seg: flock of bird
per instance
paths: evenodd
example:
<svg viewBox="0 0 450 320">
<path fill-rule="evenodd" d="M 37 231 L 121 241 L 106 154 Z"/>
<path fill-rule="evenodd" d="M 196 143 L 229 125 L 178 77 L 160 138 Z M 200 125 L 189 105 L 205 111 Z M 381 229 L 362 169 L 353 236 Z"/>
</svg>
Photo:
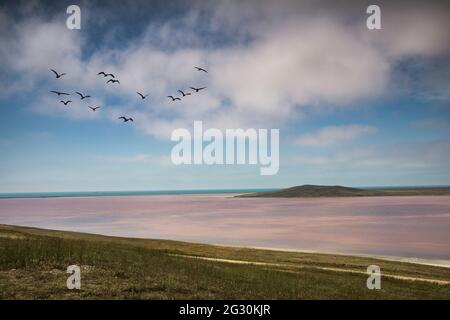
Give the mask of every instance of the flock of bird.
<svg viewBox="0 0 450 320">
<path fill-rule="evenodd" d="M 109 77 L 106 83 L 116 84 L 114 83 L 120 84 L 120 81 L 116 78 L 114 74 L 102 71 L 96 74 L 105 78 Z M 167 98 L 171 98 L 172 102 L 179 101 L 183 98 L 191 95 L 193 93 L 185 91 L 179 90 L 177 91 L 182 95 L 178 97 L 171 95 L 167 96 Z M 54 90 L 49 91 L 55 94 L 59 97 L 62 96 L 70 96 L 71 94 L 66 92 L 62 92 Z M 58 73 L 55 69 L 50 69 L 54 74 L 56 79 L 59 79 L 66 75 L 66 73 Z M 81 100 L 92 98 L 90 95 L 86 95 L 80 92 L 76 91 L 75 94 L 77 94 Z M 134 122 L 133 118 L 124 116 L 118 117 L 124 122 Z M 188 87 L 196 93 L 202 90 L 206 89 L 206 87 Z M 136 92 L 142 100 L 146 99 L 150 95 L 137 92 Z M 73 101 L 69 99 L 67 100 L 62 100 L 59 102 L 66 106 Z M 201 72 L 208 73 L 206 69 L 200 67 L 194 66 L 196 70 Z M 93 112 L 102 107 L 98 106 L 91 106 L 88 106 Z"/>
</svg>

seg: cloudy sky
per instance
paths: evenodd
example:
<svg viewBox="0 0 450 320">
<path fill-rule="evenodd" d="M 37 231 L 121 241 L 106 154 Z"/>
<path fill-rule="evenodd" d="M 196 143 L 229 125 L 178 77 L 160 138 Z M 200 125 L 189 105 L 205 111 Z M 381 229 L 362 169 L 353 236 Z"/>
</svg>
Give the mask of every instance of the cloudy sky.
<svg viewBox="0 0 450 320">
<path fill-rule="evenodd" d="M 366 9 L 370 1 L 256 1 L 181 1 L 81 1 L 81 30 L 68 30 L 66 25 L 68 1 L 9 1 L 0 3 L 0 192 L 57 191 L 259 188 L 281 187 L 303 184 L 337 184 L 355 186 L 415 185 L 449 185 L 450 178 L 450 6 L 443 1 L 378 1 L 381 11 L 382 30 L 368 30 Z M 191 128 L 194 120 L 203 120 L 204 127 L 227 128 L 280 128 L 280 170 L 276 176 L 260 176 L 258 165 L 222 166 L 174 166 L 169 159 L 174 142 L 169 141 L 171 132 L 178 127 Z M 166 96 L 191 86 L 208 86 L 205 90 L 173 104 Z M 50 90 L 70 91 L 73 102 L 66 108 Z M 97 73 L 103 70 L 114 73 L 120 81 L 120 85 L 107 85 Z M 93 96 L 88 103 L 73 94 L 77 90 Z M 122 115 L 132 116 L 136 121 L 124 124 L 116 119 Z M 49 68 L 68 73 L 62 79 L 55 79 Z M 135 91 L 151 94 L 146 100 L 140 100 Z M 195 71 L 195 65 L 205 66 L 209 74 Z M 101 105 L 102 109 L 92 112 L 87 105 Z"/>
</svg>

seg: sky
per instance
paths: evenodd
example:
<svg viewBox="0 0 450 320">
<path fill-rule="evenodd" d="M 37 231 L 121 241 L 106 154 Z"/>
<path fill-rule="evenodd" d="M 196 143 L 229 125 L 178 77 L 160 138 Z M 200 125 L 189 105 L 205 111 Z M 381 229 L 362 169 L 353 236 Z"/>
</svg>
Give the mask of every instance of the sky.
<svg viewBox="0 0 450 320">
<path fill-rule="evenodd" d="M 122 1 L 0 1 L 0 192 L 25 192 L 273 188 L 307 184 L 365 186 L 450 185 L 450 5 L 444 1 L 376 1 L 381 10 L 381 30 L 368 30 L 366 8 L 373 3 L 364 1 L 296 1 L 292 0 L 200 1 L 136 1 Z M 258 165 L 173 165 L 170 156 L 175 143 L 169 139 L 176 128 L 192 128 L 194 120 L 201 120 L 205 128 L 231 129 L 238 128 L 276 128 L 280 130 L 280 167 L 277 175 L 261 176 Z M 81 10 L 81 30 L 71 30 L 66 27 L 67 6 L 77 4 Z M 208 88 L 173 103 L 167 95 L 178 95 L 177 89 L 189 90 L 191 86 Z M 65 107 L 50 90 L 70 92 L 72 103 Z M 106 84 L 99 71 L 111 72 L 120 80 L 120 84 Z M 92 98 L 81 101 L 74 91 L 90 94 Z M 117 118 L 123 115 L 134 118 L 133 122 L 124 123 Z M 68 74 L 56 80 L 50 69 Z M 138 97 L 137 91 L 150 94 L 144 101 Z M 203 66 L 209 73 L 198 72 L 193 66 Z M 102 106 L 93 113 L 87 105 Z"/>
</svg>

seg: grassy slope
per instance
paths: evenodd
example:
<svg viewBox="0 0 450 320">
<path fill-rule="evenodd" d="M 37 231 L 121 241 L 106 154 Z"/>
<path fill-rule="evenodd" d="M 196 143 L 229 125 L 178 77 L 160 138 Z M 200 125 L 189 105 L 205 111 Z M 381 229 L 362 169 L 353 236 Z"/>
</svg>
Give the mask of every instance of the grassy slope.
<svg viewBox="0 0 450 320">
<path fill-rule="evenodd" d="M 380 266 L 383 274 L 392 274 L 413 277 L 446 280 L 450 280 L 450 269 L 358 257 L 303 253 L 216 246 L 173 241 L 124 238 L 0 225 L 0 299 L 106 299 L 110 298 L 159 299 L 345 299 L 450 299 L 450 286 L 382 277 L 382 290 L 367 290 L 366 285 L 367 275 L 318 269 L 317 266 L 359 271 L 365 271 L 368 265 L 375 264 Z M 67 276 L 65 270 L 71 263 L 82 267 L 82 290 L 72 292 L 64 287 Z M 284 264 L 279 266 L 245 265 L 180 257 L 173 254 Z"/>
<path fill-rule="evenodd" d="M 450 195 L 450 187 L 404 188 L 380 189 L 362 189 L 338 186 L 301 185 L 303 186 L 299 186 L 273 191 L 252 193 L 240 195 L 237 197 L 347 197 L 370 196 L 409 196 L 432 195 Z"/>
</svg>

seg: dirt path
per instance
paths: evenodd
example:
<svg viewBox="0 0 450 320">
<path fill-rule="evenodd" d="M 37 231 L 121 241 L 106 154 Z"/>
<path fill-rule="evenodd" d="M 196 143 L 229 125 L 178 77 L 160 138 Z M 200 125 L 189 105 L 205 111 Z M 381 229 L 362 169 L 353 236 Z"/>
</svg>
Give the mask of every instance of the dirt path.
<svg viewBox="0 0 450 320">
<path fill-rule="evenodd" d="M 194 259 L 227 263 L 236 264 L 254 265 L 261 266 L 267 266 L 289 268 L 295 267 L 296 268 L 311 268 L 328 271 L 361 274 L 367 275 L 367 273 L 363 271 L 354 270 L 337 268 L 316 266 L 310 265 L 294 265 L 274 263 L 251 261 L 238 260 L 215 258 L 205 257 L 185 255 L 173 254 L 169 254 L 172 256 Z M 450 284 L 450 281 L 435 279 L 422 278 L 403 276 L 399 275 L 387 274 L 382 273 L 382 277 L 386 277 L 396 279 L 410 281 L 419 281 L 444 285 Z M 277 270 L 279 271 L 290 272 L 292 271 L 286 270 Z"/>
</svg>

